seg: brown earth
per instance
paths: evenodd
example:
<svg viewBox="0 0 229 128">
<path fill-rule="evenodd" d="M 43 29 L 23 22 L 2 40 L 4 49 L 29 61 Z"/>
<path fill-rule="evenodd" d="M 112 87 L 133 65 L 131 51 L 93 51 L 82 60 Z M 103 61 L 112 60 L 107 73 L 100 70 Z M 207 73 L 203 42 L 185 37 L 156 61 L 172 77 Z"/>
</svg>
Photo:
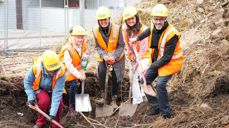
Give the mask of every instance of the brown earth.
<svg viewBox="0 0 229 128">
<path fill-rule="evenodd" d="M 67 100 L 64 101 L 66 105 L 64 108 L 63 117 L 61 121 L 64 126 L 69 128 L 78 127 L 136 127 L 143 128 L 148 127 L 157 128 L 162 127 L 169 128 L 173 127 L 178 128 L 229 128 L 229 41 L 229 5 L 227 0 L 212 0 L 208 1 L 196 0 L 160 0 L 160 2 L 166 4 L 171 11 L 169 20 L 182 34 L 183 47 L 186 60 L 182 71 L 173 77 L 169 84 L 170 91 L 169 95 L 171 108 L 174 114 L 172 118 L 166 120 L 158 116 L 149 117 L 144 114 L 151 108 L 146 102 L 138 106 L 137 111 L 133 117 L 129 118 L 120 117 L 117 111 L 113 116 L 106 118 L 95 118 L 95 112 L 85 113 L 85 115 L 93 124 L 88 123 L 82 116 L 72 117 L 67 114 Z M 40 52 L 13 52 L 8 53 L 0 53 L 0 59 L 1 63 L 0 68 L 0 128 L 21 128 L 32 127 L 36 119 L 36 113 L 26 106 L 26 96 L 23 90 L 23 76 L 32 64 L 32 58 L 42 53 Z M 90 93 L 93 111 L 95 108 L 94 98 L 98 95 L 98 84 L 93 65 L 87 74 L 86 89 L 86 93 Z M 150 10 L 157 0 L 143 0 L 141 4 L 137 5 L 141 18 L 144 23 L 149 25 L 150 17 Z M 127 99 L 127 90 L 129 85 L 127 75 L 122 89 L 124 99 Z"/>
</svg>

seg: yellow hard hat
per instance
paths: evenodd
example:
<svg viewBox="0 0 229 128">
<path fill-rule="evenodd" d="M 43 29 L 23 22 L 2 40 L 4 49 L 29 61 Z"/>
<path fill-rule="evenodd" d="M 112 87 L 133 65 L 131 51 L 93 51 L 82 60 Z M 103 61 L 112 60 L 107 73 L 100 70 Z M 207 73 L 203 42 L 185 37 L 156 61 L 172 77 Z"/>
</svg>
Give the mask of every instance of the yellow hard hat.
<svg viewBox="0 0 229 128">
<path fill-rule="evenodd" d="M 132 6 L 127 6 L 129 7 L 126 7 L 123 13 L 123 21 L 124 21 L 136 15 L 137 13 L 137 12 L 136 8 Z"/>
<path fill-rule="evenodd" d="M 50 50 L 46 50 L 42 55 L 42 62 L 46 70 L 51 71 L 53 71 L 59 68 L 60 68 L 61 64 L 61 63 L 58 56 L 54 51 Z"/>
<path fill-rule="evenodd" d="M 96 14 L 96 18 L 97 20 L 106 19 L 111 17 L 111 14 L 108 8 L 103 6 L 102 6 L 97 10 Z"/>
<path fill-rule="evenodd" d="M 70 34 L 73 35 L 86 35 L 86 32 L 84 28 L 80 26 L 76 26 L 72 27 L 72 29 L 70 30 Z"/>
<path fill-rule="evenodd" d="M 152 14 L 152 16 L 156 16 L 167 17 L 168 15 L 168 9 L 164 6 L 166 5 L 160 4 L 156 5 L 152 10 L 151 16 Z"/>
</svg>

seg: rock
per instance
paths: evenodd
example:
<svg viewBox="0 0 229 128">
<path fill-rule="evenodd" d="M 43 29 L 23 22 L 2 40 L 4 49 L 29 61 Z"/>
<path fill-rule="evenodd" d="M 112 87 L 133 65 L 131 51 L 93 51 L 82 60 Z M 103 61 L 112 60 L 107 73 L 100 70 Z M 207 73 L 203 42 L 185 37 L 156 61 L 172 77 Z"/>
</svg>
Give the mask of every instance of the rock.
<svg viewBox="0 0 229 128">
<path fill-rule="evenodd" d="M 203 4 L 204 0 L 196 0 L 196 4 L 199 5 Z"/>
<path fill-rule="evenodd" d="M 222 32 L 222 28 L 219 28 L 217 29 L 212 32 L 212 36 L 215 37 L 219 37 L 219 33 Z"/>
<path fill-rule="evenodd" d="M 229 124 L 229 116 L 223 116 L 225 117 L 221 118 L 221 120 L 220 120 L 223 125 Z"/>
<path fill-rule="evenodd" d="M 213 109 L 206 103 L 202 103 L 200 106 L 201 110 L 206 111 L 212 111 Z"/>
<path fill-rule="evenodd" d="M 221 40 L 220 42 L 222 45 L 227 47 L 228 49 L 229 45 L 228 47 L 229 44 L 229 41 L 225 39 Z"/>
<path fill-rule="evenodd" d="M 213 30 L 217 29 L 217 26 L 212 22 L 209 23 L 209 27 L 212 31 Z"/>
<path fill-rule="evenodd" d="M 204 12 L 204 8 L 200 7 L 198 7 L 197 10 L 198 12 L 203 13 Z"/>
</svg>

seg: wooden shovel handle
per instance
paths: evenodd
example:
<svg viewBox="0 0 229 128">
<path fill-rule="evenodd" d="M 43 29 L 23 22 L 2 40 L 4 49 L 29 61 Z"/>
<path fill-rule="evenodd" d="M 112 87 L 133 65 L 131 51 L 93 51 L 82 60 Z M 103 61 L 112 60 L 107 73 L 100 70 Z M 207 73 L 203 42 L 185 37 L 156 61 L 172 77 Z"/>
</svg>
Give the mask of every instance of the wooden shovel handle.
<svg viewBox="0 0 229 128">
<path fill-rule="evenodd" d="M 38 112 L 46 118 L 52 122 L 50 123 L 52 123 L 56 125 L 60 128 L 65 128 L 63 126 L 53 119 L 51 120 L 51 117 L 41 110 L 37 104 L 36 104 L 33 106 L 29 105 L 30 108 Z"/>
</svg>

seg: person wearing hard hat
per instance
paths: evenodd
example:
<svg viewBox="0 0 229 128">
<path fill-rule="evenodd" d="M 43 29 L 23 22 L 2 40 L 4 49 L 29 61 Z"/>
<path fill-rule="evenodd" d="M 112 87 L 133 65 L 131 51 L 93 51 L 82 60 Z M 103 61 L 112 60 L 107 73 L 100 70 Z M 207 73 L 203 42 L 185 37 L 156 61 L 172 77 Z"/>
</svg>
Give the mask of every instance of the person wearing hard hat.
<svg viewBox="0 0 229 128">
<path fill-rule="evenodd" d="M 153 18 L 151 28 L 146 30 L 140 35 L 136 37 L 131 39 L 131 42 L 141 40 L 148 36 L 152 37 L 151 41 L 150 48 L 152 48 L 152 57 L 153 55 L 152 63 L 146 73 L 146 81 L 149 88 L 151 84 L 157 77 L 156 89 L 157 95 L 158 96 L 154 97 L 146 94 L 147 97 L 149 102 L 152 106 L 151 112 L 147 114 L 150 115 L 155 115 L 160 113 L 164 118 L 171 118 L 171 112 L 169 103 L 168 94 L 166 87 L 167 83 L 171 79 L 172 75 L 180 71 L 182 67 L 184 61 L 184 57 L 182 52 L 182 48 L 180 47 L 181 43 L 181 36 L 179 32 L 167 21 L 168 13 L 168 9 L 162 4 L 157 4 L 152 10 L 152 14 Z"/>
<path fill-rule="evenodd" d="M 50 115 L 51 119 L 55 119 L 58 123 L 60 121 L 60 117 L 63 107 L 63 103 L 62 94 L 64 93 L 65 79 L 65 69 L 63 65 L 60 61 L 58 56 L 54 51 L 48 50 L 43 53 L 41 57 L 34 59 L 34 64 L 29 70 L 25 76 L 24 81 L 24 85 L 25 91 L 28 97 L 28 103 L 29 107 L 34 108 L 38 105 L 39 108 L 46 113 Z M 38 118 L 33 128 L 39 128 L 43 127 L 47 124 L 46 119 L 42 114 L 38 113 Z M 58 128 L 58 126 L 51 124 L 51 128 Z"/>
<path fill-rule="evenodd" d="M 82 70 L 83 65 L 82 65 L 84 60 L 86 61 L 88 58 L 88 56 L 86 52 L 86 40 L 85 38 L 86 32 L 84 28 L 80 26 L 75 26 L 70 29 L 70 35 L 71 35 L 66 44 L 61 48 L 60 55 L 61 62 L 66 66 L 66 82 L 70 83 L 69 84 L 69 93 L 68 91 L 69 97 L 69 111 L 71 115 L 77 115 L 76 111 L 75 110 L 75 94 L 81 92 L 81 88 L 80 81 L 85 80 L 86 77 L 85 74 L 84 70 Z"/>
<path fill-rule="evenodd" d="M 138 77 L 142 71 L 143 72 L 147 70 L 150 64 L 150 60 L 151 56 L 148 46 L 149 42 L 149 37 L 147 37 L 140 41 L 138 41 L 135 43 L 129 44 L 129 39 L 139 35 L 141 33 L 145 30 L 147 29 L 147 27 L 141 23 L 136 8 L 131 6 L 129 6 L 125 8 L 123 14 L 123 20 L 124 24 L 122 26 L 122 32 L 124 40 L 126 44 L 127 54 L 128 52 L 128 58 L 130 61 L 130 71 L 129 69 L 130 77 L 130 81 L 132 81 L 132 88 L 133 100 L 133 104 L 139 104 L 144 101 L 143 100 L 144 93 L 142 93 L 143 91 L 140 87 Z M 135 48 L 137 52 L 137 56 L 139 56 L 140 66 L 137 64 L 136 55 L 134 54 L 134 50 Z"/>
<path fill-rule="evenodd" d="M 121 84 L 123 80 L 124 74 L 125 61 L 124 52 L 124 48 L 125 44 L 123 40 L 122 33 L 120 30 L 120 26 L 117 25 L 111 22 L 111 14 L 108 8 L 102 6 L 97 10 L 96 14 L 96 18 L 98 22 L 98 25 L 93 28 L 93 32 L 95 39 L 95 48 L 97 52 L 97 54 L 96 58 L 99 63 L 98 66 L 98 72 L 101 97 L 95 101 L 98 105 L 102 105 L 104 104 L 104 100 L 105 92 L 104 94 L 107 65 L 112 65 L 113 68 L 112 73 L 112 90 L 111 92 L 112 100 L 111 104 L 115 107 L 117 107 L 116 101 L 117 101 L 118 96 L 119 92 L 118 91 Z"/>
</svg>

